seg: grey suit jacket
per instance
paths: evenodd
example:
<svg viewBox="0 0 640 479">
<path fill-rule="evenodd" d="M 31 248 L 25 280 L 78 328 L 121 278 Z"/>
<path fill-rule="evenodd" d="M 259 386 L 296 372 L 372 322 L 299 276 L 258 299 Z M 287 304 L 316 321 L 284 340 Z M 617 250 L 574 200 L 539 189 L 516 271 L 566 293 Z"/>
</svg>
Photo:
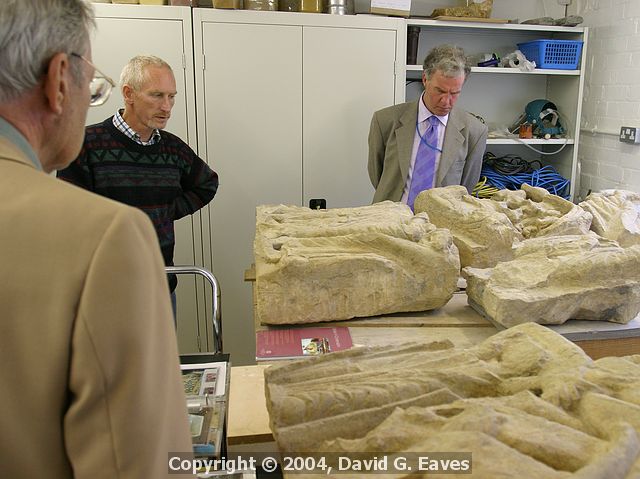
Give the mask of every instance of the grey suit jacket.
<svg viewBox="0 0 640 479">
<path fill-rule="evenodd" d="M 376 190 L 373 199 L 373 203 L 387 200 L 400 201 L 409 171 L 418 111 L 418 100 L 388 107 L 374 113 L 369 132 L 369 149 L 368 170 L 371 182 Z M 450 113 L 445 133 L 443 147 L 436 177 L 436 186 L 464 185 L 470 193 L 479 180 L 488 132 L 487 127 L 473 115 L 455 106 Z"/>
</svg>

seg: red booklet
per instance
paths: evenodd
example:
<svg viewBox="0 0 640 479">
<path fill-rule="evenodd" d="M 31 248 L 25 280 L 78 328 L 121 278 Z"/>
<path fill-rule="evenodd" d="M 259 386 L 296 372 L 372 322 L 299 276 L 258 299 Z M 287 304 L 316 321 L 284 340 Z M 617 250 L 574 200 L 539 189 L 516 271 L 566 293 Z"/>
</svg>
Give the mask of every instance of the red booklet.
<svg viewBox="0 0 640 479">
<path fill-rule="evenodd" d="M 332 327 L 316 328 L 311 327 L 307 328 L 285 329 L 273 329 L 256 332 L 256 360 L 294 359 L 315 356 L 337 351 L 348 349 L 352 347 L 352 340 L 348 327 Z"/>
</svg>

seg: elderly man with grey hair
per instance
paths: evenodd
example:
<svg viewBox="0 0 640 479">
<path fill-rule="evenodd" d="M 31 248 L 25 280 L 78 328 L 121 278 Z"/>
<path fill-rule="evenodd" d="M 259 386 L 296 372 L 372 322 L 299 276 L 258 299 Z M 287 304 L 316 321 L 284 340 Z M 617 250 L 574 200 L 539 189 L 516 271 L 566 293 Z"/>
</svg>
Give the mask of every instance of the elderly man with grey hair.
<svg viewBox="0 0 640 479">
<path fill-rule="evenodd" d="M 59 172 L 59 177 L 76 185 L 112 199 L 141 209 L 149 216 L 154 224 L 166 267 L 172 265 L 175 245 L 174 221 L 197 211 L 212 200 L 218 188 L 218 175 L 180 138 L 164 130 L 170 117 L 177 93 L 175 77 L 170 66 L 159 57 L 139 55 L 131 59 L 123 68 L 120 80 L 125 107 L 101 123 L 87 127 L 83 148 L 78 158 L 66 169 Z M 178 282 L 174 275 L 169 275 L 169 283 L 174 313 L 176 308 L 175 288 Z"/>
<path fill-rule="evenodd" d="M 488 131 L 487 127 L 475 116 L 455 106 L 470 71 L 466 56 L 461 48 L 449 45 L 442 45 L 432 49 L 424 60 L 422 78 L 424 90 L 419 100 L 396 105 L 375 112 L 370 126 L 368 172 L 375 191 L 373 202 L 388 200 L 404 202 L 412 208 L 415 198 L 419 192 L 429 188 L 452 185 L 464 185 L 470 193 L 479 179 Z"/>
<path fill-rule="evenodd" d="M 120 478 L 167 477 L 169 453 L 188 453 L 192 447 L 164 267 L 151 222 L 141 211 L 101 198 L 46 174 L 70 164 L 81 150 L 87 107 L 104 102 L 112 87 L 91 62 L 90 33 L 94 26 L 91 5 L 82 0 L 1 0 L 0 5 L 0 209 L 0 250 L 3 254 L 0 285 L 0 478 Z"/>
</svg>

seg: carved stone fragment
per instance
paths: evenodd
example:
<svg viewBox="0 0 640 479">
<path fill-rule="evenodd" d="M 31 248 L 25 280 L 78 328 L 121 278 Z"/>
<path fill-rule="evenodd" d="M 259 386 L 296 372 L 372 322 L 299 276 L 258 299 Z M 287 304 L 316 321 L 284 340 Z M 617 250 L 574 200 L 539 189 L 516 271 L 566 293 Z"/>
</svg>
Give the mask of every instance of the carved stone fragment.
<svg viewBox="0 0 640 479">
<path fill-rule="evenodd" d="M 523 184 L 520 190 L 515 191 L 503 189 L 498 192 L 489 200 L 495 204 L 497 210 L 504 213 L 525 239 L 544 236 L 555 236 L 585 234 L 589 232 L 592 219 L 591 214 L 585 211 L 573 203 L 553 194 L 542 188 Z"/>
<path fill-rule="evenodd" d="M 591 223 L 591 214 L 570 202 L 550 193 L 544 189 L 523 184 L 521 191 L 501 190 L 490 199 L 478 199 L 468 194 L 466 188 L 459 186 L 451 186 L 422 191 L 415 200 L 415 212 L 427 212 L 432 223 L 441 228 L 447 228 L 452 232 L 455 244 L 459 249 L 462 267 L 471 266 L 481 268 L 491 267 L 502 261 L 510 260 L 513 256 L 512 247 L 523 239 L 545 236 L 588 234 Z"/>
<path fill-rule="evenodd" d="M 602 237 L 615 240 L 623 247 L 640 244 L 640 194 L 634 192 L 622 190 L 607 190 L 590 194 L 579 206 L 593 215 L 592 230 Z"/>
<path fill-rule="evenodd" d="M 467 280 L 467 292 L 469 303 L 503 326 L 508 327 L 527 322 L 534 322 L 542 324 L 561 324 L 569 319 L 604 320 L 626 324 L 640 312 L 640 245 L 624 249 L 612 241 L 592 235 L 545 237 L 526 240 L 514 248 L 514 259 L 486 269 L 464 268 L 463 273 Z"/>
<path fill-rule="evenodd" d="M 469 17 L 482 18 L 489 18 L 492 12 L 493 0 L 485 0 L 479 3 L 472 2 L 469 6 L 469 2 L 467 2 L 467 6 L 438 8 L 433 10 L 431 17 L 444 16 Z"/>
<path fill-rule="evenodd" d="M 257 208 L 256 233 L 254 244 L 256 272 L 256 313 L 261 323 L 272 324 L 306 323 L 339 320 L 405 311 L 420 311 L 438 308 L 447 303 L 456 289 L 460 266 L 458 252 L 450 233 L 431 224 L 426 214 L 413 215 L 409 207 L 401 203 L 383 202 L 371 206 L 322 210 L 293 206 L 261 206 Z"/>
<path fill-rule="evenodd" d="M 471 451 L 473 476 L 478 479 L 538 477 L 550 478 L 615 479 L 635 477 L 640 470 L 640 357 L 608 358 L 593 361 L 577 346 L 547 328 L 529 322 L 501 332 L 472 348 L 459 349 L 447 344 L 408 345 L 402 348 L 377 347 L 359 348 L 269 368 L 265 372 L 267 402 L 272 430 L 280 450 L 298 455 L 304 452 L 332 456 L 381 458 L 395 454 L 411 458 L 411 452 L 426 454 L 437 451 Z M 394 469 L 391 463 L 386 477 L 466 477 L 470 474 L 426 475 Z M 364 477 L 343 472 L 328 477 Z"/>
<path fill-rule="evenodd" d="M 455 243 L 459 250 L 461 266 L 489 267 L 513 257 L 512 245 L 524 238 L 514 226 L 509 219 L 491 200 L 479 199 L 468 194 L 467 189 L 463 186 L 457 185 L 426 190 L 420 193 L 415 201 L 414 208 L 416 213 L 426 212 L 434 225 L 451 231 Z"/>
</svg>

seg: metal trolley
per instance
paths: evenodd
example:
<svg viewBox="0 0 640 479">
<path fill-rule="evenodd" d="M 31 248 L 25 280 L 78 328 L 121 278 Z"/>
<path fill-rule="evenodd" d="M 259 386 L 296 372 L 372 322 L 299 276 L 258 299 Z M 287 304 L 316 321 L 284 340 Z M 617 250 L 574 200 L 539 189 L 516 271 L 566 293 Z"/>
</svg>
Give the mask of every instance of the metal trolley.
<svg viewBox="0 0 640 479">
<path fill-rule="evenodd" d="M 228 414 L 227 406 L 230 386 L 230 366 L 229 355 L 223 353 L 221 315 L 221 293 L 218 281 L 211 272 L 203 268 L 195 266 L 169 266 L 164 268 L 167 274 L 193 274 L 203 276 L 211 286 L 212 292 L 212 302 L 211 329 L 211 343 L 214 351 L 186 354 L 180 354 L 181 365 L 223 362 L 227 363 L 224 379 L 225 383 L 225 393 L 221 396 L 216 396 L 211 404 L 205 407 L 217 412 L 211 416 L 218 418 L 205 444 L 206 446 L 211 439 L 215 445 L 215 451 L 199 452 L 198 446 L 194 445 L 194 453 L 198 456 L 202 454 L 211 458 L 220 458 L 226 456 L 227 452 L 226 434 Z M 211 427 L 215 423 L 212 418 Z"/>
<path fill-rule="evenodd" d="M 167 274 L 194 274 L 202 276 L 208 281 L 212 289 L 212 303 L 213 307 L 212 311 L 211 326 L 212 344 L 215 349 L 207 354 L 212 354 L 222 353 L 223 349 L 222 340 L 221 307 L 221 294 L 219 284 L 214 275 L 209 271 L 203 268 L 196 266 L 167 266 L 165 269 Z"/>
</svg>

